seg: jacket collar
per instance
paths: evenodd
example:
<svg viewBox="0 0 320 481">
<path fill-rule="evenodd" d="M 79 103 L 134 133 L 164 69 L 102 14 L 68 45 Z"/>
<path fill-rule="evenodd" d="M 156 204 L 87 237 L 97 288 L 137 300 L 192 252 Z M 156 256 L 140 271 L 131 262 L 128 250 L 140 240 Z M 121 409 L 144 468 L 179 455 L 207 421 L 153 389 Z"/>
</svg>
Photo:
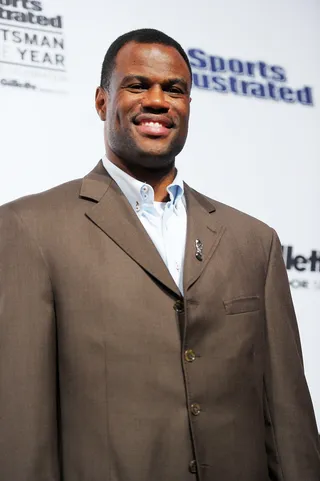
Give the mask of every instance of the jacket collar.
<svg viewBox="0 0 320 481">
<path fill-rule="evenodd" d="M 175 295 L 180 297 L 180 293 L 165 264 L 122 191 L 110 176 L 100 161 L 97 165 L 83 180 L 80 192 L 80 197 L 95 202 L 89 206 L 86 212 L 87 217 L 99 228 L 123 249 L 126 253 L 155 279 Z M 197 192 L 184 183 L 184 187 L 187 209 L 187 234 L 184 273 L 184 292 L 187 296 L 187 291 L 200 276 L 219 243 L 225 229 L 216 216 L 216 208 L 212 200 Z M 202 247 L 200 260 L 196 256 L 196 241 L 200 241 Z"/>
</svg>

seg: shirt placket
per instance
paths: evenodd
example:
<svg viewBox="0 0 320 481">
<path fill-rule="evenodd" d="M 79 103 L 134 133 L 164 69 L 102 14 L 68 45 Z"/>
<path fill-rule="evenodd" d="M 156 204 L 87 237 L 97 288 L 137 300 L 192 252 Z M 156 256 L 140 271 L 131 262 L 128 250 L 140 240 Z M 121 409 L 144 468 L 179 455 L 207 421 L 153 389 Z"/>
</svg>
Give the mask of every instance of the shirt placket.
<svg viewBox="0 0 320 481">
<path fill-rule="evenodd" d="M 180 269 L 177 257 L 176 244 L 173 239 L 174 229 L 172 229 L 171 224 L 174 220 L 174 213 L 172 204 L 167 204 L 163 217 L 162 224 L 162 230 L 164 242 L 164 246 L 166 254 L 168 268 L 172 275 L 177 285 L 179 285 Z"/>
</svg>

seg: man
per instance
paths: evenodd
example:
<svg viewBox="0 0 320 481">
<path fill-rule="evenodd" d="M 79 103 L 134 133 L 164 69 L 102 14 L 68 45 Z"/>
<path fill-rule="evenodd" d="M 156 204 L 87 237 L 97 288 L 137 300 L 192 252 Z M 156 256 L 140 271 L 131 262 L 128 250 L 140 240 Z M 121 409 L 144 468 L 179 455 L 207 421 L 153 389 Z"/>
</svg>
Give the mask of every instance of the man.
<svg viewBox="0 0 320 481">
<path fill-rule="evenodd" d="M 0 480 L 7 481 L 320 481 L 319 443 L 313 410 L 304 375 L 298 332 L 278 238 L 272 229 L 257 220 L 199 194 L 183 183 L 175 168 L 175 156 L 181 151 L 187 137 L 192 72 L 186 55 L 179 44 L 161 32 L 145 29 L 127 33 L 112 44 L 106 55 L 96 99 L 97 112 L 104 123 L 106 155 L 87 177 L 1 207 L 0 215 Z"/>
</svg>

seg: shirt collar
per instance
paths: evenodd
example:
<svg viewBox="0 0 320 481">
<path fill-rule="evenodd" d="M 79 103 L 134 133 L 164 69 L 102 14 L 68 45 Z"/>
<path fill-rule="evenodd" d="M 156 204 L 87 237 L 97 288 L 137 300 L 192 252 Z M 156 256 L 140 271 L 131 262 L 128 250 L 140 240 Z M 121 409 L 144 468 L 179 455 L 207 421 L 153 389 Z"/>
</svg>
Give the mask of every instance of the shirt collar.
<svg viewBox="0 0 320 481">
<path fill-rule="evenodd" d="M 108 173 L 117 184 L 134 210 L 138 213 L 149 208 L 153 208 L 154 204 L 154 190 L 149 184 L 142 182 L 132 177 L 110 161 L 105 155 L 102 159 L 103 164 Z M 174 209 L 178 209 L 180 201 L 184 202 L 184 186 L 182 178 L 178 171 L 177 172 L 175 179 L 167 188 L 170 199 L 169 203 L 171 204 Z"/>
</svg>

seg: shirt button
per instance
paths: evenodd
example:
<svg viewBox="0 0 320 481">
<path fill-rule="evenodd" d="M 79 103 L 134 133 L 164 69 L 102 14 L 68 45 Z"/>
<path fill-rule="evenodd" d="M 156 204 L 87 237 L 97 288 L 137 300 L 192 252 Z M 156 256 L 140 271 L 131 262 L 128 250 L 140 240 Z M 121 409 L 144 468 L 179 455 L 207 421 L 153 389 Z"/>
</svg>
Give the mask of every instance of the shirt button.
<svg viewBox="0 0 320 481">
<path fill-rule="evenodd" d="M 200 414 L 201 410 L 200 405 L 198 403 L 194 403 L 190 406 L 191 412 L 194 416 L 198 416 Z"/>
<path fill-rule="evenodd" d="M 177 300 L 174 304 L 173 309 L 174 307 L 174 309 L 177 313 L 181 313 L 184 312 L 184 305 L 182 300 Z"/>
<path fill-rule="evenodd" d="M 191 362 L 195 361 L 196 357 L 196 356 L 193 350 L 191 349 L 189 349 L 185 351 L 184 355 L 185 359 L 187 362 Z"/>
<path fill-rule="evenodd" d="M 193 460 L 189 463 L 189 470 L 192 474 L 196 474 L 197 472 L 197 467 L 196 462 L 197 461 Z"/>
</svg>

